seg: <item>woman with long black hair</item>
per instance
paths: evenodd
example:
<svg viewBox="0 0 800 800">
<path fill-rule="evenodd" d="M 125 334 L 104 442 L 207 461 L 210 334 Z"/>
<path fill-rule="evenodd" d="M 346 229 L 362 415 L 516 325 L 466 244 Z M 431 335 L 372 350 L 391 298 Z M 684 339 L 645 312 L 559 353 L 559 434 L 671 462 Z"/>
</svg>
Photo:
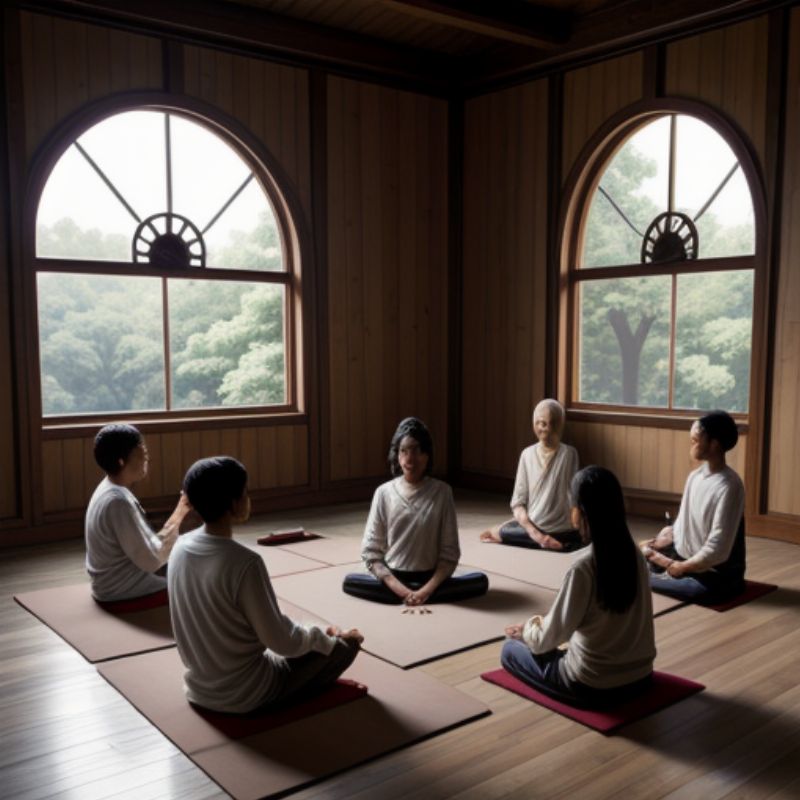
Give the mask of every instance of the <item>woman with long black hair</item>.
<svg viewBox="0 0 800 800">
<path fill-rule="evenodd" d="M 502 650 L 502 664 L 507 671 L 540 691 L 574 705 L 593 706 L 616 702 L 640 691 L 650 683 L 655 655 L 652 603 L 646 562 L 631 537 L 627 524 L 621 487 L 613 473 L 601 467 L 589 466 L 576 473 L 571 485 L 572 521 L 584 540 L 589 544 L 569 569 L 552 607 L 544 618 L 537 615 L 523 623 L 506 627 L 507 640 Z"/>
</svg>

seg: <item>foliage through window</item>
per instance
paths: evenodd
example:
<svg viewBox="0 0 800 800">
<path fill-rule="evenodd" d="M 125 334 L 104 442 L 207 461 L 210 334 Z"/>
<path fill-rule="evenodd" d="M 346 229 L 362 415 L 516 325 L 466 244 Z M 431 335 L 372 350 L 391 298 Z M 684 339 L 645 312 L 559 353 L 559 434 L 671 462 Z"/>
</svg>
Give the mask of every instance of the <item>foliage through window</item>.
<svg viewBox="0 0 800 800">
<path fill-rule="evenodd" d="M 708 123 L 684 114 L 665 114 L 646 123 L 629 136 L 607 161 L 586 207 L 574 268 L 569 272 L 577 304 L 576 374 L 575 399 L 582 403 L 679 409 L 724 408 L 733 412 L 746 412 L 748 407 L 755 249 L 755 216 L 750 190 L 741 165 L 728 143 Z"/>
<path fill-rule="evenodd" d="M 211 407 L 284 406 L 289 403 L 286 329 L 292 283 L 281 232 L 272 202 L 256 172 L 225 140 L 201 123 L 170 111 L 138 110 L 116 114 L 93 126 L 68 147 L 51 171 L 40 198 L 36 221 L 36 259 L 42 406 L 43 416 L 202 409 Z"/>
</svg>

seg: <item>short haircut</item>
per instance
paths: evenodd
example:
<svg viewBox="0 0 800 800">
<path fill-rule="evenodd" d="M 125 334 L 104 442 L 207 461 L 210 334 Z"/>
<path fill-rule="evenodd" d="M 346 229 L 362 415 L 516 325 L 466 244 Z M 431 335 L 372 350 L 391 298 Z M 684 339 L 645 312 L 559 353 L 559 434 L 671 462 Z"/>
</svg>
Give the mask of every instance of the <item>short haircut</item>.
<svg viewBox="0 0 800 800">
<path fill-rule="evenodd" d="M 97 433 L 94 442 L 94 456 L 97 463 L 108 475 L 117 475 L 123 468 L 119 460 L 126 461 L 133 450 L 143 442 L 143 437 L 139 430 L 133 425 L 121 423 L 114 423 L 105 426 Z"/>
<path fill-rule="evenodd" d="M 547 408 L 551 411 L 552 427 L 557 431 L 562 433 L 565 421 L 565 410 L 562 404 L 556 400 L 551 398 L 547 398 L 540 401 L 535 407 L 532 415 L 532 419 L 541 408 Z"/>
<path fill-rule="evenodd" d="M 400 422 L 392 438 L 388 455 L 388 461 L 392 475 L 397 476 L 403 474 L 399 464 L 399 451 L 402 440 L 407 436 L 415 440 L 419 445 L 422 452 L 428 455 L 428 461 L 425 474 L 430 474 L 433 466 L 433 444 L 431 435 L 424 422 L 415 417 L 407 417 Z"/>
<path fill-rule="evenodd" d="M 183 490 L 192 506 L 205 522 L 213 522 L 219 519 L 227 512 L 231 510 L 234 502 L 243 496 L 247 483 L 247 472 L 244 466 L 234 458 L 226 456 L 215 456 L 196 461 L 188 470 L 183 480 Z"/>
<path fill-rule="evenodd" d="M 702 430 L 708 435 L 709 439 L 718 441 L 724 452 L 731 450 L 736 444 L 738 440 L 738 429 L 736 424 L 732 417 L 726 412 L 722 410 L 715 410 L 700 418 L 698 422 Z"/>
</svg>

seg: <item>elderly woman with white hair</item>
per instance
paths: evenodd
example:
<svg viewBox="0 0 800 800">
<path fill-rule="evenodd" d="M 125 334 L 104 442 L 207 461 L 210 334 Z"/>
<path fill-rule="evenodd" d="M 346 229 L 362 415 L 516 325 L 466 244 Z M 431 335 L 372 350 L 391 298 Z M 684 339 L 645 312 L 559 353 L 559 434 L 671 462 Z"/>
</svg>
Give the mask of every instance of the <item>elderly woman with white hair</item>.
<svg viewBox="0 0 800 800">
<path fill-rule="evenodd" d="M 481 541 L 539 549 L 566 551 L 582 547 L 580 535 L 573 528 L 570 518 L 569 486 L 579 467 L 578 455 L 575 448 L 561 441 L 565 419 L 564 407 L 555 399 L 544 399 L 536 406 L 533 413 L 533 431 L 538 441 L 524 450 L 520 456 L 511 504 L 514 519 L 480 533 Z"/>
</svg>

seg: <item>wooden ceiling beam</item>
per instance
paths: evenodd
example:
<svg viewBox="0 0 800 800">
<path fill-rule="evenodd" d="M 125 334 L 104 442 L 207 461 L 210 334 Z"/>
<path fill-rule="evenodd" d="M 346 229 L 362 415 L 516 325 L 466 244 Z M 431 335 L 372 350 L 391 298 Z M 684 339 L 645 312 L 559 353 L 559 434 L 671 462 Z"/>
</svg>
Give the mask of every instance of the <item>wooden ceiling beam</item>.
<svg viewBox="0 0 800 800">
<path fill-rule="evenodd" d="M 569 36 L 571 19 L 569 14 L 555 9 L 520 0 L 378 0 L 380 4 L 410 17 L 482 35 L 504 42 L 510 42 L 540 49 L 554 47 L 565 42 Z"/>
</svg>

